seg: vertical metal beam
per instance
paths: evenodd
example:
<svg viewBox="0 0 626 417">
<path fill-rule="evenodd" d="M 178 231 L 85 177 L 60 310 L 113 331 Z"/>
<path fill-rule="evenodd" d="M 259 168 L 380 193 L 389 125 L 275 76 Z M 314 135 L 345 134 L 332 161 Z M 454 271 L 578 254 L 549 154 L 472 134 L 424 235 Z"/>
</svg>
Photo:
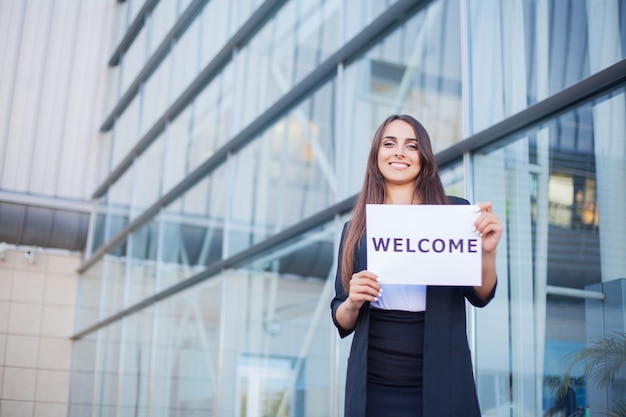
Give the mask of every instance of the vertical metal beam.
<svg viewBox="0 0 626 417">
<path fill-rule="evenodd" d="M 548 194 L 550 175 L 550 130 L 545 127 L 537 132 L 536 142 L 537 150 L 537 188 L 535 229 L 535 243 L 534 275 L 535 285 L 534 292 L 535 314 L 535 390 L 536 406 L 535 413 L 542 414 L 543 408 L 544 374 L 547 309 L 547 296 L 546 291 L 548 276 L 548 248 L 549 226 L 549 198 Z M 548 77 L 550 29 L 549 24 L 549 5 L 547 0 L 538 0 L 536 8 L 536 44 L 530 48 L 536 51 L 537 78 L 536 97 L 543 98 L 549 96 L 549 82 Z"/>
</svg>

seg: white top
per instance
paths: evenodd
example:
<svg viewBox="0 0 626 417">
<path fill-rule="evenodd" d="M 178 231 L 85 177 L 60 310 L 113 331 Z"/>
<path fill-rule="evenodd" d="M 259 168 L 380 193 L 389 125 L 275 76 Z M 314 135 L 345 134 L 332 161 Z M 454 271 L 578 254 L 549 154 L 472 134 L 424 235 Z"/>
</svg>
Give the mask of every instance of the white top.
<svg viewBox="0 0 626 417">
<path fill-rule="evenodd" d="M 374 308 L 389 310 L 397 310 L 417 312 L 426 310 L 426 286 L 422 285 L 381 284 L 382 293 L 377 302 L 371 302 L 370 306 Z"/>
</svg>

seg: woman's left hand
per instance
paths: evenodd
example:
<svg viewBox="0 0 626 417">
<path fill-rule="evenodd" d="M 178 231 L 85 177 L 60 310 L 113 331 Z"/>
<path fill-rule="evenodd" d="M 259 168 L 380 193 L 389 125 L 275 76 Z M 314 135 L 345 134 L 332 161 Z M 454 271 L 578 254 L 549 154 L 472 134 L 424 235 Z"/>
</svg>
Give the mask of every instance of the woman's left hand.
<svg viewBox="0 0 626 417">
<path fill-rule="evenodd" d="M 483 252 L 491 252 L 495 251 L 500 239 L 503 229 L 503 225 L 499 217 L 492 210 L 492 202 L 484 202 L 475 204 L 480 208 L 480 214 L 474 224 L 476 231 L 482 238 L 482 248 Z"/>
</svg>

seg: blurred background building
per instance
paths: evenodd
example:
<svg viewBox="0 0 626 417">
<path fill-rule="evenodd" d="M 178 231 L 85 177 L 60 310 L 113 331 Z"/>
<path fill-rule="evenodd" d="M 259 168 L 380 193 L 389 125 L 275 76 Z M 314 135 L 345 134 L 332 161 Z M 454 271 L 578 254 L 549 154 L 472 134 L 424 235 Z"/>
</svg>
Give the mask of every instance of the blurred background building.
<svg viewBox="0 0 626 417">
<path fill-rule="evenodd" d="M 619 0 L 395 0 L 49 0 L 0 1 L 0 416 L 341 416 L 349 340 L 339 340 L 329 318 L 338 236 L 361 186 L 371 137 L 376 126 L 391 113 L 408 113 L 421 120 L 431 134 L 447 192 L 474 201 L 492 200 L 506 227 L 498 253 L 499 286 L 495 300 L 484 310 L 470 310 L 468 328 L 483 416 L 541 416 L 556 404 L 554 386 L 567 371 L 567 355 L 592 346 L 603 336 L 623 337 L 626 330 L 626 59 L 626 2 Z M 568 378 L 578 406 L 595 416 L 626 398 L 625 368 L 599 388 L 579 364 Z"/>
</svg>

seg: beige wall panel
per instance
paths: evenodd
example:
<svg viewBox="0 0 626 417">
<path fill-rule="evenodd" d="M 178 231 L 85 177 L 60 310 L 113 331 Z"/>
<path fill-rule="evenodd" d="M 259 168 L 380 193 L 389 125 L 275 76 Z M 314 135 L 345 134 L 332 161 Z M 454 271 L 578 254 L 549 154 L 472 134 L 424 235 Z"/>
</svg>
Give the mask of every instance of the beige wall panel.
<svg viewBox="0 0 626 417">
<path fill-rule="evenodd" d="M 30 416 L 32 415 L 33 411 L 33 402 L 24 401 L 20 401 L 2 400 L 0 403 L 0 417 Z"/>
<path fill-rule="evenodd" d="M 36 377 L 36 369 L 30 369 L 11 367 L 4 367 L 4 374 L 2 398 L 7 400 L 24 401 L 33 401 L 35 397 Z"/>
<path fill-rule="evenodd" d="M 66 412 L 67 408 L 66 404 L 59 404 L 51 403 L 37 402 L 34 406 L 34 412 L 33 417 L 66 417 Z"/>
<path fill-rule="evenodd" d="M 37 364 L 37 358 L 39 346 L 39 337 L 13 335 L 9 334 L 7 338 L 5 358 L 5 366 L 9 367 L 30 368 L 36 368 Z"/>
<path fill-rule="evenodd" d="M 69 387 L 69 371 L 71 364 L 72 342 L 70 338 L 74 323 L 74 308 L 78 278 L 76 269 L 80 261 L 78 254 L 49 251 L 37 251 L 34 263 L 28 263 L 23 248 L 15 247 L 5 251 L 0 263 L 0 376 L 0 417 L 31 416 L 66 416 Z"/>
</svg>

